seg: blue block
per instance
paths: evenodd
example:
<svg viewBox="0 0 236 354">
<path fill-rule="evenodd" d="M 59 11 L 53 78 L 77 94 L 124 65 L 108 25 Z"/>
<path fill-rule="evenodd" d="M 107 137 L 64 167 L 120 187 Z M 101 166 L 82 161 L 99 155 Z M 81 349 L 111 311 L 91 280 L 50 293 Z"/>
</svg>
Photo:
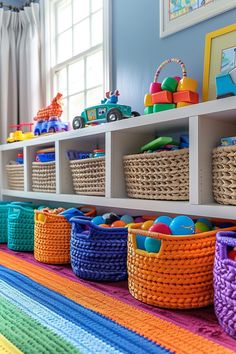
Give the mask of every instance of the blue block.
<svg viewBox="0 0 236 354">
<path fill-rule="evenodd" d="M 227 73 L 228 74 L 220 74 L 216 76 L 216 90 L 217 98 L 222 98 L 236 95 L 236 86 L 232 80 L 231 76 Z"/>
</svg>

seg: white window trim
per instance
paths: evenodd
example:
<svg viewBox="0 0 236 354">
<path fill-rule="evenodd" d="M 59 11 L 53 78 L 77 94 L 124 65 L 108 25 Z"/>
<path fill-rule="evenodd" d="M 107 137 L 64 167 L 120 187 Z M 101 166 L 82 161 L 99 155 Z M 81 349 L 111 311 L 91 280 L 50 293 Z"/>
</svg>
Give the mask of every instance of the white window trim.
<svg viewBox="0 0 236 354">
<path fill-rule="evenodd" d="M 53 60 L 54 51 L 53 44 L 51 40 L 50 31 L 47 31 L 48 28 L 54 28 L 53 24 L 51 23 L 52 19 L 50 15 L 52 10 L 51 8 L 56 0 L 53 1 L 49 0 L 41 0 L 40 5 L 41 15 L 41 32 L 43 40 L 42 49 L 42 72 L 45 94 L 45 104 L 48 104 L 53 96 L 53 86 L 54 72 L 51 67 Z M 112 70 L 112 0 L 104 0 L 103 13 L 103 54 L 104 76 L 104 86 L 105 92 L 113 89 Z M 58 70 L 59 67 L 65 65 L 67 61 L 54 66 Z M 74 57 L 75 60 L 82 56 L 81 54 Z M 87 53 L 84 51 L 83 55 Z"/>
</svg>

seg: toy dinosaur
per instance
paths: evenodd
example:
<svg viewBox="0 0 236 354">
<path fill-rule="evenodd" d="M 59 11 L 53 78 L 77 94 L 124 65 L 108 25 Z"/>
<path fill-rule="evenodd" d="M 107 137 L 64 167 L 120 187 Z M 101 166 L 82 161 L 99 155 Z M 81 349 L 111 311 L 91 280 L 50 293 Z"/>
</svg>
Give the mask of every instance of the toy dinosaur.
<svg viewBox="0 0 236 354">
<path fill-rule="evenodd" d="M 37 113 L 37 116 L 33 118 L 36 121 L 49 120 L 50 117 L 55 116 L 59 118 L 62 114 L 63 110 L 62 109 L 62 101 L 61 99 L 62 95 L 61 93 L 57 93 L 57 94 L 52 100 L 50 105 L 45 108 L 40 109 Z"/>
</svg>

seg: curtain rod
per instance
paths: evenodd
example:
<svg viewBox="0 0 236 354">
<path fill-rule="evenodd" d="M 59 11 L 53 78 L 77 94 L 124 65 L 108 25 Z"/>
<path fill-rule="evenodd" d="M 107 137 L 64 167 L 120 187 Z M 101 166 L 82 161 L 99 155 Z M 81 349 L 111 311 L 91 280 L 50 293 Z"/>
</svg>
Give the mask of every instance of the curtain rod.
<svg viewBox="0 0 236 354">
<path fill-rule="evenodd" d="M 24 5 L 20 5 L 18 6 L 14 5 L 10 5 L 3 3 L 5 2 L 0 2 L 0 8 L 2 8 L 14 11 L 18 11 L 22 9 L 24 9 L 24 7 L 29 6 L 31 5 L 29 4 L 36 2 L 36 3 L 39 1 L 32 0 L 28 0 L 30 1 L 26 1 Z"/>
</svg>

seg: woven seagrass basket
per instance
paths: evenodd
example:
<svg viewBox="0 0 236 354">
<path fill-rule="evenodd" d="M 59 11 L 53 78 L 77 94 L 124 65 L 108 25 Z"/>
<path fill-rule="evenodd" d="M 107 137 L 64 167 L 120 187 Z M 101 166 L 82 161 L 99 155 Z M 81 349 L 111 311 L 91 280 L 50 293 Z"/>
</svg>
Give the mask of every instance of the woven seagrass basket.
<svg viewBox="0 0 236 354">
<path fill-rule="evenodd" d="M 139 154 L 124 156 L 123 159 L 124 170 L 127 194 L 131 198 L 147 199 L 164 200 L 189 200 L 189 149 L 181 149 L 181 150 Z"/>
<path fill-rule="evenodd" d="M 63 215 L 58 215 L 42 211 L 35 210 L 35 220 L 34 243 L 34 256 L 36 260 L 43 263 L 52 264 L 65 264 L 70 263 L 70 245 L 71 225 Z M 90 215 L 90 211 L 84 215 Z M 82 210 L 80 215 L 83 215 Z M 80 209 L 83 210 L 83 207 Z"/>
<path fill-rule="evenodd" d="M 32 190 L 35 192 L 42 192 L 55 193 L 56 191 L 56 180 L 55 165 L 55 161 L 45 163 L 37 162 L 33 162 L 32 165 Z"/>
<path fill-rule="evenodd" d="M 129 290 L 132 296 L 141 301 L 148 304 L 164 308 L 183 309 L 187 309 L 203 307 L 213 303 L 213 267 L 215 250 L 216 230 L 187 236 L 179 236 L 165 235 L 137 229 L 133 228 L 129 228 L 128 243 L 128 282 Z M 143 250 L 137 249 L 136 240 L 136 235 L 145 236 L 161 240 L 161 247 L 159 253 L 149 253 Z M 236 227 L 232 227 L 232 229 L 236 230 Z"/>
<path fill-rule="evenodd" d="M 236 191 L 235 187 L 236 183 L 236 146 L 218 147 L 213 150 L 213 155 L 212 164 L 213 172 L 212 170 L 213 176 L 213 194 L 214 198 L 218 203 L 228 205 L 236 205 Z"/>
<path fill-rule="evenodd" d="M 22 164 L 16 164 L 14 165 L 6 165 L 7 178 L 8 182 L 8 188 L 14 190 L 24 190 L 24 165 Z"/>
<path fill-rule="evenodd" d="M 71 263 L 73 271 L 78 277 L 85 279 L 99 281 L 119 281 L 127 278 L 127 228 L 103 228 L 92 223 L 91 218 L 85 217 L 76 217 L 69 220 L 72 224 L 71 239 Z"/>
<path fill-rule="evenodd" d="M 225 231 L 217 233 L 216 252 L 215 256 L 214 275 L 214 302 L 215 312 L 219 322 L 223 329 L 231 336 L 236 339 L 236 271 L 236 261 L 232 260 L 227 257 L 227 247 L 236 247 L 236 232 L 226 232 Z"/>
<path fill-rule="evenodd" d="M 76 194 L 97 195 L 105 196 L 105 157 L 100 157 L 98 158 L 92 158 L 77 160 L 71 160 L 70 165 L 72 176 L 74 189 Z"/>
</svg>

